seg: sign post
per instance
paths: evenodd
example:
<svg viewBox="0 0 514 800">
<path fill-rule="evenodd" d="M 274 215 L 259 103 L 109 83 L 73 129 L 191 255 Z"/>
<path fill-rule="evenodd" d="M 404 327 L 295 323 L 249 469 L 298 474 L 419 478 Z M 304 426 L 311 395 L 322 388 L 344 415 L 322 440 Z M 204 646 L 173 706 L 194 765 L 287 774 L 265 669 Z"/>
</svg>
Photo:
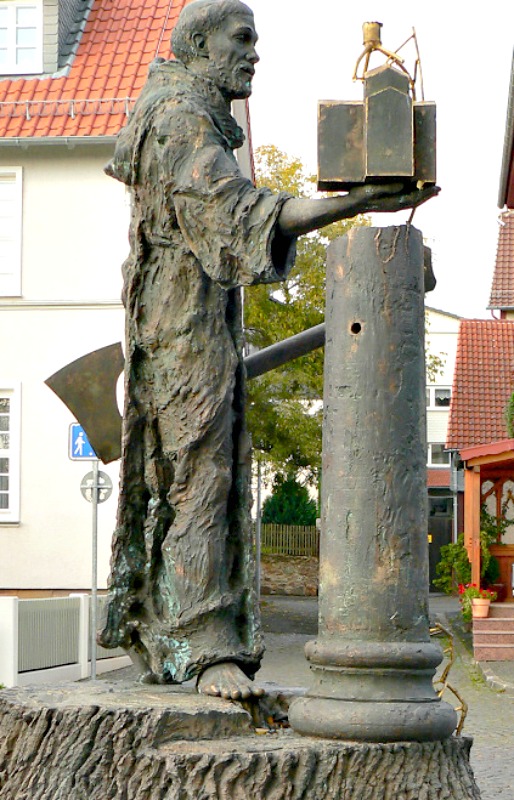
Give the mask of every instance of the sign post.
<svg viewBox="0 0 514 800">
<path fill-rule="evenodd" d="M 91 680 L 96 680 L 97 648 L 96 638 L 97 620 L 97 573 L 98 551 L 98 504 L 108 499 L 112 492 L 112 482 L 107 474 L 99 471 L 99 462 L 83 428 L 78 423 L 74 423 L 70 426 L 69 447 L 69 456 L 71 460 L 80 461 L 91 460 L 92 466 L 92 471 L 86 474 L 82 480 L 80 487 L 83 497 L 92 504 L 92 567 L 91 590 L 90 637 Z"/>
</svg>

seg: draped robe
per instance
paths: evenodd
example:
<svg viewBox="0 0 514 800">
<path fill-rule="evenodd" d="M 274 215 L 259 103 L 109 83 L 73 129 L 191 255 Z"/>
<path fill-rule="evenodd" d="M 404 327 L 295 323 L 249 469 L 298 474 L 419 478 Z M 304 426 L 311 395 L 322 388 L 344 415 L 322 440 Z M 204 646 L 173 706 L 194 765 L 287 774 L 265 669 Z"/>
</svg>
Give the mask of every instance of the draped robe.
<svg viewBox="0 0 514 800">
<path fill-rule="evenodd" d="M 241 286 L 284 279 L 294 261 L 295 241 L 282 235 L 276 221 L 288 196 L 257 188 L 241 174 L 232 150 L 245 139 L 215 85 L 178 62 L 158 60 L 152 65 L 149 76 L 128 123 L 118 137 L 114 158 L 105 171 L 131 188 L 130 254 L 123 267 L 126 317 L 126 360 L 121 482 L 117 526 L 114 536 L 107 613 L 98 641 L 106 647 L 124 646 L 152 679 L 180 684 L 214 663 L 234 661 L 251 677 L 258 668 L 263 651 L 256 595 L 249 509 L 249 443 L 244 421 L 244 368 L 242 358 Z"/>
</svg>

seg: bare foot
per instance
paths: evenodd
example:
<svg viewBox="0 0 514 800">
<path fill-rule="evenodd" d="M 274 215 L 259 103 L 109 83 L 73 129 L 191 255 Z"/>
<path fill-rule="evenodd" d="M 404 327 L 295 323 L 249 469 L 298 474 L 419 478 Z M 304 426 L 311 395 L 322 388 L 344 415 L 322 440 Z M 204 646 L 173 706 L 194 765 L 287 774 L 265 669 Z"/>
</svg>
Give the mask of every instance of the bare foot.
<svg viewBox="0 0 514 800">
<path fill-rule="evenodd" d="M 263 688 L 254 686 L 252 680 L 242 672 L 242 670 L 234 662 L 223 662 L 214 665 L 206 669 L 200 676 L 197 683 L 197 691 L 204 694 L 220 697 L 224 699 L 241 700 L 246 700 L 252 697 L 262 697 L 265 693 Z"/>
</svg>

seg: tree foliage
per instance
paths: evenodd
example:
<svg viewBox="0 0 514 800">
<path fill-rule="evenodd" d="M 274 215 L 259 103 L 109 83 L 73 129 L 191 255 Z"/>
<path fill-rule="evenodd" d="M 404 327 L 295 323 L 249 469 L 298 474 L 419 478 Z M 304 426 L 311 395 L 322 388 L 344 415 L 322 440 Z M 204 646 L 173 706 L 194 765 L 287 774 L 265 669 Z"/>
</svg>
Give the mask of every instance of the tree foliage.
<svg viewBox="0 0 514 800">
<path fill-rule="evenodd" d="M 307 488 L 299 483 L 292 475 L 286 476 L 278 472 L 274 478 L 272 494 L 266 500 L 263 506 L 262 522 L 291 525 L 315 525 L 317 513 L 316 504 L 309 496 Z"/>
<path fill-rule="evenodd" d="M 248 382 L 248 422 L 254 446 L 273 469 L 294 474 L 301 470 L 308 480 L 316 483 L 321 461 L 321 438 L 324 352 L 322 348 Z M 324 321 L 326 250 L 330 241 L 345 234 L 352 226 L 369 224 L 368 217 L 360 216 L 354 219 L 340 221 L 298 239 L 296 265 L 283 283 L 254 286 L 245 291 L 245 306 L 244 313 L 246 342 L 252 348 L 261 349 Z M 256 149 L 256 184 L 270 188 L 274 193 L 285 192 L 298 198 L 308 198 L 316 194 L 315 177 L 308 175 L 301 159 L 290 156 L 271 144 Z M 444 354 L 437 355 L 427 352 L 427 376 L 432 382 L 444 366 Z"/>
<path fill-rule="evenodd" d="M 440 560 L 436 567 L 437 578 L 433 581 L 434 585 L 448 594 L 455 593 L 459 584 L 465 585 L 471 582 L 471 565 L 464 543 L 464 534 L 460 533 L 456 542 L 441 546 Z M 486 506 L 482 504 L 480 512 L 480 573 L 483 583 L 487 586 L 494 584 L 500 577 L 498 560 L 490 553 L 490 546 L 500 542 L 509 525 L 509 521 L 505 517 L 507 506 L 503 505 L 501 517 L 496 517 L 488 512 Z"/>
<path fill-rule="evenodd" d="M 323 379 L 323 349 L 319 349 L 249 382 L 248 422 L 254 445 L 275 469 L 295 473 L 301 469 L 309 480 L 316 480 L 320 464 Z M 261 349 L 324 321 L 326 247 L 331 239 L 341 236 L 354 224 L 367 224 L 363 217 L 337 223 L 298 239 L 296 264 L 285 282 L 279 283 L 252 287 L 245 292 L 245 327 L 247 343 L 255 348 Z M 301 160 L 287 155 L 274 146 L 270 145 L 256 150 L 256 168 L 257 184 L 271 189 L 274 193 L 286 192 L 296 197 L 309 197 L 315 193 L 315 179 L 308 175 Z"/>
<path fill-rule="evenodd" d="M 442 375 L 445 365 L 447 353 L 441 352 L 438 354 L 431 352 L 430 346 L 429 331 L 430 325 L 428 312 L 425 312 L 425 349 L 426 371 L 426 378 L 428 383 L 435 383 L 438 376 Z"/>
</svg>

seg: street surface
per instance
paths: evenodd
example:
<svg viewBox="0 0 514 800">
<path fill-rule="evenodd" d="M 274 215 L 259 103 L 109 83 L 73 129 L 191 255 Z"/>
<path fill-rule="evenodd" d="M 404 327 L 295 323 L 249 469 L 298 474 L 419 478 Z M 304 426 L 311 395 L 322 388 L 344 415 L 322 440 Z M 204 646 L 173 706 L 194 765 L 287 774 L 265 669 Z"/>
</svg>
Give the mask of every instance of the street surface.
<svg viewBox="0 0 514 800">
<path fill-rule="evenodd" d="M 455 661 L 448 679 L 468 704 L 469 709 L 462 734 L 474 738 L 471 754 L 471 762 L 483 800 L 514 800 L 514 688 L 500 692 L 488 686 L 479 667 L 474 663 L 470 653 L 458 638 L 454 636 L 455 648 Z M 267 650 L 258 678 L 259 682 L 273 681 L 283 686 L 309 686 L 309 667 L 303 655 L 303 645 L 315 636 L 317 631 L 317 603 L 315 598 L 294 598 L 265 596 L 263 600 L 262 618 Z M 451 616 L 459 607 L 446 598 L 436 598 L 430 605 L 438 615 L 450 611 L 445 618 L 451 621 Z M 448 692 L 444 699 L 456 708 L 458 701 Z"/>
</svg>

